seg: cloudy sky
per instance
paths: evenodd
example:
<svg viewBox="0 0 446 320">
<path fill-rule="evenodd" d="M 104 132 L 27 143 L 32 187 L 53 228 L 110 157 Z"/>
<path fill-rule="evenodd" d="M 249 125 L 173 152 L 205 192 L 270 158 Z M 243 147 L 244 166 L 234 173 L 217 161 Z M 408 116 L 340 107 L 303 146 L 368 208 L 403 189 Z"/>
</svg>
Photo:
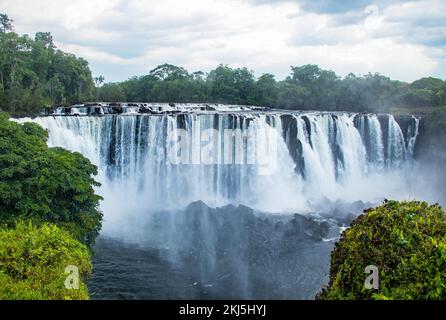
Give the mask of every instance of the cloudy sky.
<svg viewBox="0 0 446 320">
<path fill-rule="evenodd" d="M 190 71 L 209 71 L 221 63 L 236 67 L 245 66 L 255 71 L 257 77 L 265 72 L 274 73 L 279 80 L 288 75 L 290 65 L 315 64 L 335 71 L 339 74 L 379 72 L 396 79 L 410 81 L 428 75 L 446 78 L 446 0 L 440 0 L 293 0 L 76 0 L 0 0 L 0 12 L 5 12 L 13 19 L 16 31 L 33 35 L 37 31 L 48 31 L 52 33 L 59 48 L 83 57 L 89 61 L 94 75 L 104 75 L 107 81 L 122 81 L 133 75 L 146 74 L 156 66 L 165 62 L 183 66 Z"/>
</svg>

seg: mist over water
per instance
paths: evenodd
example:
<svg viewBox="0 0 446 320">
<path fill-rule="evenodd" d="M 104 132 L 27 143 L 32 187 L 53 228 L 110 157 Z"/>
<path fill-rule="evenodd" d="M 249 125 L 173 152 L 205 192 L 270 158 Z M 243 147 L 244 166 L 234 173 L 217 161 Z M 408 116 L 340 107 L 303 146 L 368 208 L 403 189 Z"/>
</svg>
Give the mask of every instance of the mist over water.
<svg viewBox="0 0 446 320">
<path fill-rule="evenodd" d="M 423 193 L 414 182 L 417 165 L 413 160 L 419 129 L 419 119 L 411 116 L 400 123 L 391 115 L 309 112 L 221 112 L 188 112 L 147 115 L 138 114 L 95 116 L 51 116 L 32 119 L 49 130 L 49 144 L 80 152 L 98 166 L 101 187 L 96 191 L 105 198 L 100 207 L 104 213 L 102 237 L 97 245 L 117 259 L 108 239 L 137 245 L 142 260 L 156 256 L 158 260 L 151 266 L 165 264 L 185 278 L 184 286 L 150 295 L 146 294 L 157 279 L 145 280 L 147 291 L 129 292 L 132 281 L 111 291 L 109 296 L 99 294 L 95 297 L 204 298 L 312 298 L 326 280 L 330 251 L 342 225 L 349 222 L 346 216 L 359 214 L 363 208 L 386 199 L 412 199 Z M 115 265 L 109 261 L 96 268 L 97 279 L 93 276 L 94 290 L 99 292 L 104 273 L 111 272 L 106 266 Z M 175 148 L 181 140 L 183 149 L 179 158 Z M 106 259 L 99 250 L 97 259 Z M 228 141 L 225 131 L 233 132 Z M 212 141 L 213 148 L 207 148 Z"/>
</svg>

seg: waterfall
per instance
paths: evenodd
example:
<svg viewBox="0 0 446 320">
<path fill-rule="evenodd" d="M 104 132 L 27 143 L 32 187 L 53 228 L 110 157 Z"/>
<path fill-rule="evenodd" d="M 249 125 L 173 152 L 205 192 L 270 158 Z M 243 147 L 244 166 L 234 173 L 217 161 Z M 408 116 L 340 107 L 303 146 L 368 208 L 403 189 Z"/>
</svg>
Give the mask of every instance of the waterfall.
<svg viewBox="0 0 446 320">
<path fill-rule="evenodd" d="M 411 158 L 413 157 L 416 143 L 418 135 L 419 135 L 419 125 L 420 119 L 412 115 L 411 124 L 408 128 L 408 130 L 407 134 L 408 140 L 407 147 L 408 157 Z"/>
<path fill-rule="evenodd" d="M 264 212 L 306 212 L 311 210 L 311 203 L 326 198 L 333 200 L 364 200 L 379 201 L 386 197 L 396 196 L 391 192 L 400 192 L 404 174 L 398 174 L 411 162 L 418 134 L 419 118 L 413 117 L 405 135 L 393 116 L 385 115 L 313 112 L 188 112 L 153 114 L 136 114 L 93 116 L 51 116 L 17 120 L 34 121 L 49 130 L 49 145 L 63 147 L 83 154 L 99 167 L 99 174 L 97 178 L 103 185 L 97 190 L 105 199 L 101 205 L 105 215 L 104 232 L 114 232 L 125 228 L 123 221 L 133 220 L 137 224 L 144 211 L 175 210 L 183 208 L 193 201 L 201 200 L 211 206 L 220 206 L 228 204 L 243 204 Z M 368 184 L 372 186 L 373 192 L 367 189 Z"/>
<path fill-rule="evenodd" d="M 341 151 L 339 165 L 338 167 L 339 175 L 343 180 L 351 180 L 359 178 L 365 173 L 366 167 L 365 168 L 366 160 L 366 151 L 359 132 L 354 125 L 352 116 L 344 114 L 338 117 L 337 126 L 338 130 L 336 136 L 336 141 Z"/>
<path fill-rule="evenodd" d="M 315 187 L 327 194 L 331 194 L 334 190 L 336 182 L 336 175 L 331 151 L 328 140 L 329 136 L 328 131 L 330 118 L 326 117 L 319 117 L 311 115 L 300 115 L 295 117 L 297 128 L 297 139 L 300 144 L 304 170 L 303 174 L 304 178 L 310 185 Z M 309 130 L 307 129 L 304 117 L 309 122 Z"/>
<path fill-rule="evenodd" d="M 372 114 L 370 115 L 357 115 L 357 126 L 366 149 L 366 153 L 369 166 L 372 166 L 371 170 L 376 169 L 380 170 L 384 168 L 385 162 L 384 147 L 383 134 L 383 130 L 380 122 L 377 115 Z"/>
<path fill-rule="evenodd" d="M 388 119 L 388 134 L 387 153 L 387 157 L 386 162 L 389 167 L 399 167 L 403 161 L 407 159 L 407 150 L 405 141 L 403 133 L 401 128 L 391 114 Z"/>
<path fill-rule="evenodd" d="M 172 291 L 204 293 L 206 298 L 283 299 L 311 299 L 326 279 L 329 255 L 341 226 L 350 223 L 352 216 L 385 198 L 406 199 L 413 197 L 414 157 L 419 133 L 420 118 L 414 117 L 400 118 L 385 114 L 360 114 L 341 112 L 310 112 L 267 110 L 255 107 L 190 104 L 123 104 L 118 105 L 78 106 L 56 110 L 52 116 L 15 119 L 19 122 L 34 121 L 49 131 L 48 144 L 80 152 L 99 168 L 97 179 L 102 185 L 95 190 L 105 199 L 99 205 L 104 214 L 100 241 L 113 239 L 119 243 L 135 243 L 144 250 L 138 253 L 149 259 L 148 270 L 156 266 L 154 277 L 136 274 L 143 290 L 157 295 L 161 270 L 165 277 L 173 278 L 176 269 L 185 272 L 182 282 L 162 289 L 171 296 Z M 120 272 L 118 263 L 135 264 L 125 253 L 116 265 L 100 258 L 95 266 L 106 265 L 107 277 L 97 276 L 104 293 L 116 285 L 117 276 L 108 277 L 110 272 Z"/>
</svg>

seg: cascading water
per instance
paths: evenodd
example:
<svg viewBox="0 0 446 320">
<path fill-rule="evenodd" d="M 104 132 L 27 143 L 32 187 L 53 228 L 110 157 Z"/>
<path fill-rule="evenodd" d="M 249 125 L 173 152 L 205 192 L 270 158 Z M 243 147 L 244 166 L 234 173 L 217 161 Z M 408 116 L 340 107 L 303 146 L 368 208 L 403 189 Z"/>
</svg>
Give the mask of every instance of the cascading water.
<svg viewBox="0 0 446 320">
<path fill-rule="evenodd" d="M 103 185 L 99 192 L 106 198 L 103 204 L 106 213 L 104 230 L 107 231 L 112 212 L 131 206 L 131 210 L 154 209 L 174 209 L 183 208 L 192 201 L 201 200 L 212 206 L 228 204 L 245 204 L 261 211 L 278 212 L 304 212 L 310 210 L 307 200 L 327 198 L 332 199 L 380 201 L 382 197 L 397 196 L 388 193 L 389 187 L 377 195 L 364 194 L 358 198 L 350 197 L 349 192 L 361 183 L 366 183 L 369 176 L 381 173 L 394 173 L 410 162 L 418 134 L 419 119 L 414 117 L 405 138 L 399 125 L 391 115 L 387 115 L 387 134 L 383 133 L 382 124 L 376 115 L 305 113 L 292 115 L 291 121 L 284 121 L 285 114 L 277 113 L 192 113 L 153 115 L 112 115 L 101 117 L 88 116 L 84 117 L 61 116 L 37 118 L 33 120 L 49 130 L 49 144 L 80 152 L 99 167 L 100 174 L 99 179 Z M 180 158 L 171 156 L 182 142 L 187 150 L 183 150 Z M 287 127 L 295 126 L 295 136 L 293 140 L 287 139 Z M 297 154 L 293 162 L 292 153 Z M 119 202 L 123 204 L 124 208 L 119 208 Z M 121 210 L 116 218 L 123 215 Z M 205 149 L 206 145 L 214 147 Z"/>
<path fill-rule="evenodd" d="M 420 119 L 416 117 L 412 116 L 412 125 L 409 126 L 407 130 L 408 130 L 407 135 L 408 139 L 407 146 L 408 158 L 412 158 L 414 154 L 416 142 L 419 135 L 419 125 Z"/>
<path fill-rule="evenodd" d="M 356 121 L 356 125 L 360 134 L 366 150 L 367 161 L 371 167 L 370 170 L 373 171 L 375 169 L 382 170 L 385 164 L 385 160 L 383 138 L 383 131 L 379 120 L 377 115 L 363 115 L 357 116 Z"/>
<path fill-rule="evenodd" d="M 276 240 L 277 225 L 271 229 L 264 223 L 234 218 L 234 212 L 242 210 L 248 218 L 252 214 L 243 209 L 226 208 L 224 214 L 202 206 L 187 206 L 199 200 L 214 208 L 229 205 L 247 205 L 260 214 L 272 213 L 280 215 L 297 213 L 308 214 L 317 210 L 317 204 L 327 200 L 353 202 L 358 200 L 377 202 L 389 197 L 398 198 L 408 197 L 404 173 L 411 164 L 418 134 L 419 119 L 413 116 L 404 134 L 401 127 L 392 115 L 385 115 L 312 112 L 244 111 L 221 110 L 201 112 L 188 110 L 176 113 L 108 115 L 100 116 L 49 116 L 17 121 L 34 121 L 49 130 L 49 145 L 63 147 L 83 154 L 99 167 L 98 179 L 103 184 L 97 191 L 105 198 L 100 207 L 104 213 L 103 234 L 127 241 L 147 244 L 152 247 L 169 250 L 168 259 L 178 263 L 185 252 L 195 252 L 201 283 L 215 283 L 226 271 L 239 285 L 238 297 L 256 298 L 251 281 L 268 281 L 264 279 L 253 280 L 249 270 L 260 268 L 257 260 L 249 257 L 253 248 L 264 255 L 262 268 L 272 267 L 270 259 L 288 245 Z M 275 292 L 274 297 L 307 297 L 315 292 L 296 292 L 295 287 Z M 272 236 L 243 249 L 238 246 L 247 241 L 248 235 L 256 238 L 266 232 Z M 285 285 L 288 279 L 274 278 Z M 274 247 L 262 249 L 265 243 Z M 306 271 L 317 268 L 315 263 Z M 243 229 L 248 222 L 254 225 Z M 221 250 L 227 253 L 220 257 Z M 228 231 L 232 238 L 226 238 Z"/>
<path fill-rule="evenodd" d="M 403 161 L 407 159 L 407 151 L 405 139 L 402 130 L 398 124 L 395 120 L 393 116 L 389 116 L 388 121 L 389 121 L 388 126 L 388 133 L 386 161 L 389 167 L 399 167 Z"/>
</svg>

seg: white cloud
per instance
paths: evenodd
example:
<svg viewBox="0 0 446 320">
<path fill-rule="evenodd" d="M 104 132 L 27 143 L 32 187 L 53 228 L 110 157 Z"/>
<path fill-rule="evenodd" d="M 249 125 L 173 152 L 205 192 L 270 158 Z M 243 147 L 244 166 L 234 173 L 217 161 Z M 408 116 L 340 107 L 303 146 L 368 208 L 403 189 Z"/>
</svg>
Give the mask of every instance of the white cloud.
<svg viewBox="0 0 446 320">
<path fill-rule="evenodd" d="M 192 71 L 199 70 L 208 71 L 220 63 L 227 63 L 234 67 L 247 66 L 259 75 L 263 72 L 275 73 L 280 80 L 289 74 L 289 66 L 311 63 L 333 70 L 342 75 L 352 72 L 363 74 L 369 72 L 380 72 L 393 78 L 410 81 L 430 74 L 446 78 L 444 59 L 446 55 L 445 32 L 446 23 L 442 17 L 445 7 L 444 1 L 434 0 L 410 2 L 394 1 L 386 5 L 381 1 L 363 1 L 364 6 L 349 7 L 345 5 L 335 8 L 332 1 L 324 0 L 320 6 L 309 5 L 309 1 L 227 0 L 129 0 L 81 0 L 76 2 L 65 0 L 2 0 L 2 10 L 13 18 L 18 32 L 32 34 L 37 31 L 50 31 L 61 49 L 80 55 L 88 60 L 95 75 L 103 74 L 109 82 L 123 80 L 133 75 L 145 74 L 157 65 L 166 62 L 183 66 Z"/>
</svg>

